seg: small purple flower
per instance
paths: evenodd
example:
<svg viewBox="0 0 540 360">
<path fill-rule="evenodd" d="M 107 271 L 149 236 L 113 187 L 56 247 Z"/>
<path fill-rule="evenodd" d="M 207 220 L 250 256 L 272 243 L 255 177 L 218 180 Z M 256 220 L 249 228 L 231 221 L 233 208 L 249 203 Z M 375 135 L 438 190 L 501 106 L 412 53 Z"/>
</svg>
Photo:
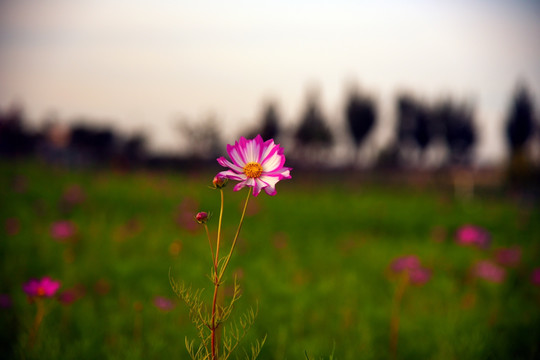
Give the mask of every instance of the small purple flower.
<svg viewBox="0 0 540 360">
<path fill-rule="evenodd" d="M 57 240 L 61 241 L 66 240 L 70 238 L 75 234 L 76 230 L 75 226 L 71 221 L 67 220 L 61 220 L 63 221 L 58 221 L 52 224 L 50 231 L 52 237 Z"/>
<path fill-rule="evenodd" d="M 392 271 L 396 272 L 394 273 L 399 273 L 405 270 L 409 270 L 414 269 L 420 267 L 420 261 L 418 257 L 414 255 L 409 255 L 405 256 L 402 256 L 397 258 L 392 262 L 391 267 Z"/>
<path fill-rule="evenodd" d="M 10 308 L 12 305 L 12 300 L 9 294 L 0 294 L 0 308 Z"/>
<path fill-rule="evenodd" d="M 458 244 L 466 246 L 473 245 L 484 249 L 489 247 L 491 240 L 489 233 L 484 229 L 480 227 L 472 225 L 464 225 L 457 230 L 456 235 L 456 241 Z"/>
<path fill-rule="evenodd" d="M 173 301 L 165 297 L 160 296 L 156 296 L 154 299 L 154 305 L 159 309 L 166 312 L 171 310 L 175 308 L 175 305 Z"/>
<path fill-rule="evenodd" d="M 59 281 L 55 281 L 48 277 L 44 277 L 40 280 L 32 279 L 23 285 L 23 291 L 30 297 L 50 297 L 54 296 L 58 289 L 60 288 L 61 284 Z"/>
<path fill-rule="evenodd" d="M 540 267 L 538 268 L 533 269 L 531 276 L 531 280 L 532 284 L 536 286 L 540 286 Z"/>
<path fill-rule="evenodd" d="M 518 246 L 512 246 L 514 247 L 504 248 L 498 249 L 495 254 L 496 261 L 501 265 L 510 267 L 518 265 L 520 263 L 522 255 L 522 249 Z"/>
<path fill-rule="evenodd" d="M 488 260 L 483 260 L 476 263 L 473 269 L 473 274 L 479 278 L 495 283 L 499 283 L 503 282 L 506 276 L 506 270 L 494 263 Z"/>
</svg>

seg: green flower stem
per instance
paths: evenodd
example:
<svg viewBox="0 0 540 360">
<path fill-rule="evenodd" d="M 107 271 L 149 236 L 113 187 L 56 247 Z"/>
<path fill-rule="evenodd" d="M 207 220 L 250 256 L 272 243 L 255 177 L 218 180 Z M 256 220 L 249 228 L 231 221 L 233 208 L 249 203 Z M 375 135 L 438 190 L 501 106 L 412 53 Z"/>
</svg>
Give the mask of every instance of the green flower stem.
<svg viewBox="0 0 540 360">
<path fill-rule="evenodd" d="M 217 360 L 218 356 L 218 348 L 216 342 L 216 335 L 219 324 L 216 324 L 216 320 L 217 314 L 216 314 L 218 291 L 222 278 L 227 267 L 235 247 L 243 222 L 245 215 L 251 192 L 249 188 L 245 202 L 241 218 L 229 253 L 219 274 L 217 269 L 218 263 L 221 234 L 222 219 L 224 198 L 222 189 L 220 189 L 221 197 L 221 204 L 217 238 L 216 253 L 214 264 L 215 273 L 214 282 L 214 290 L 212 306 L 211 327 L 210 325 L 211 335 L 212 360 Z"/>
<path fill-rule="evenodd" d="M 211 342 L 212 360 L 216 360 L 218 355 L 216 340 L 216 336 L 218 324 L 216 325 L 216 316 L 217 299 L 218 291 L 220 283 L 220 277 L 218 277 L 218 270 L 219 254 L 221 235 L 222 219 L 223 215 L 224 199 L 224 194 L 222 189 L 220 187 L 220 198 L 221 198 L 217 237 L 216 247 L 216 251 L 215 258 L 212 253 L 214 269 L 214 276 L 213 280 L 214 284 L 214 290 L 212 306 L 211 327 Z"/>
<path fill-rule="evenodd" d="M 220 212 L 218 226 L 217 240 L 216 251 L 216 255 L 214 260 L 215 276 L 217 276 L 218 271 L 217 266 L 218 268 L 219 256 L 219 252 L 221 236 L 222 221 L 224 202 L 224 194 L 222 189 L 220 187 L 220 196 L 221 200 L 220 207 Z"/>
<path fill-rule="evenodd" d="M 239 225 L 236 232 L 230 251 L 222 268 L 219 275 L 218 280 L 222 280 L 221 279 L 229 262 L 235 247 L 239 234 L 241 230 L 248 203 L 250 198 L 251 192 L 251 191 L 248 187 L 248 193 L 245 202 L 242 214 Z"/>
</svg>

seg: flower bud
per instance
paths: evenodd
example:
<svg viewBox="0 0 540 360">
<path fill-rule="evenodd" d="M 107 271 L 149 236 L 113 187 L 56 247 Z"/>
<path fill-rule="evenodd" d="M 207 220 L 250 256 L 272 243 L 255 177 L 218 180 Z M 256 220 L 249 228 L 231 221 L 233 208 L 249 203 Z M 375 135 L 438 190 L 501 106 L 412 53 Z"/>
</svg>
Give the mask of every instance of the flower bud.
<svg viewBox="0 0 540 360">
<path fill-rule="evenodd" d="M 209 215 L 208 217 L 208 213 L 204 212 L 198 212 L 195 217 L 196 221 L 200 224 L 204 224 L 208 221 Z"/>
<path fill-rule="evenodd" d="M 228 179 L 219 174 L 214 177 L 212 182 L 215 189 L 220 189 L 226 186 Z"/>
</svg>

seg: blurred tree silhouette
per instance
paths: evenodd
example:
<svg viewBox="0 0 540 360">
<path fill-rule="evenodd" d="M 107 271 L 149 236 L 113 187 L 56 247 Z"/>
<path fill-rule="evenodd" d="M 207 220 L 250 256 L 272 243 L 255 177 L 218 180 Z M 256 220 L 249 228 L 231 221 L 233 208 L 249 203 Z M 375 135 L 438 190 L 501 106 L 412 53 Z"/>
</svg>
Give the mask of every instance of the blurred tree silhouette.
<svg viewBox="0 0 540 360">
<path fill-rule="evenodd" d="M 434 135 L 432 127 L 431 115 L 426 106 L 413 98 L 409 95 L 403 94 L 398 96 L 397 101 L 397 142 L 401 156 L 408 162 L 412 164 L 416 164 L 420 163 L 426 149 L 430 143 Z"/>
<path fill-rule="evenodd" d="M 330 129 L 326 124 L 326 122 L 319 108 L 317 97 L 313 94 L 308 95 L 306 109 L 299 126 L 295 133 L 296 149 L 297 154 L 301 159 L 311 162 L 323 161 L 328 154 L 328 150 L 333 143 L 333 137 Z"/>
<path fill-rule="evenodd" d="M 246 138 L 254 138 L 256 135 L 260 134 L 263 139 L 266 140 L 273 139 L 277 142 L 280 135 L 280 122 L 277 107 L 274 102 L 269 102 L 264 105 L 262 113 L 260 120 L 260 125 L 253 130 L 247 133 Z"/>
<path fill-rule="evenodd" d="M 279 119 L 276 107 L 274 103 L 269 103 L 266 107 L 262 120 L 262 127 L 260 131 L 260 134 L 264 140 L 273 139 L 277 139 L 279 132 Z"/>
<path fill-rule="evenodd" d="M 79 165 L 106 165 L 111 161 L 117 150 L 118 142 L 118 136 L 110 128 L 97 128 L 90 125 L 93 121 L 86 119 L 78 119 L 71 130 L 70 148 L 75 154 L 77 158 L 76 161 Z"/>
<path fill-rule="evenodd" d="M 535 171 L 531 160 L 527 155 L 526 147 L 533 135 L 535 123 L 534 114 L 534 106 L 533 101 L 526 86 L 521 83 L 517 88 L 510 107 L 506 122 L 506 131 L 507 139 L 510 149 L 510 162 L 508 170 L 508 175 L 509 185 L 517 188 L 530 187 L 540 187 L 540 171 Z"/>
<path fill-rule="evenodd" d="M 345 107 L 345 117 L 351 134 L 355 144 L 355 148 L 354 165 L 358 162 L 359 149 L 376 122 L 377 114 L 376 108 L 373 100 L 365 96 L 361 96 L 356 90 L 352 90 L 349 94 Z"/>
<path fill-rule="evenodd" d="M 433 111 L 433 122 L 434 134 L 443 136 L 447 146 L 449 154 L 447 163 L 451 165 L 470 165 L 472 158 L 472 148 L 476 141 L 476 133 L 474 125 L 474 117 L 472 108 L 465 104 L 461 105 L 457 104 L 448 99 L 436 105 Z"/>
<path fill-rule="evenodd" d="M 534 123 L 534 109 L 532 99 L 525 85 L 520 85 L 515 94 L 513 100 L 507 119 L 506 133 L 509 146 L 512 153 L 522 150 L 522 149 L 532 134 Z"/>
<path fill-rule="evenodd" d="M 6 111 L 0 111 L 0 155 L 11 157 L 32 155 L 35 151 L 37 143 L 39 140 L 39 135 L 29 132 L 25 127 L 24 110 L 22 105 L 15 103 L 9 107 Z"/>
</svg>

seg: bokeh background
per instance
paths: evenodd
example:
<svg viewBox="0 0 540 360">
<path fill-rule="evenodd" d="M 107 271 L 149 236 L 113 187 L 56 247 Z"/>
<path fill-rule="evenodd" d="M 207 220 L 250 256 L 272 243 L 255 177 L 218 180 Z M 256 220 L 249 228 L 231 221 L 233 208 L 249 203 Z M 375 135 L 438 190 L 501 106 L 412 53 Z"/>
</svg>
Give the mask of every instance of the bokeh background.
<svg viewBox="0 0 540 360">
<path fill-rule="evenodd" d="M 228 285 L 236 274 L 244 291 L 237 314 L 258 302 L 259 314 L 243 345 L 267 336 L 262 359 L 307 358 L 427 358 L 539 358 L 540 316 L 540 213 L 538 202 L 540 195 L 540 5 L 534 1 L 338 1 L 216 2 L 89 0 L 7 1 L 0 2 L 0 165 L 1 277 L 0 288 L 1 352 L 8 358 L 188 358 L 183 339 L 195 336 L 186 307 L 172 291 L 168 276 L 199 288 L 210 288 L 208 246 L 204 232 L 192 219 L 197 211 L 219 212 L 219 195 L 207 187 L 220 168 L 216 161 L 239 136 L 273 138 L 284 147 L 293 178 L 279 183 L 276 197 L 261 195 L 251 202 L 237 252 L 231 263 Z M 35 344 L 29 345 L 36 308 L 21 288 L 29 279 L 49 276 L 62 282 L 61 290 L 50 300 Z M 235 192 L 226 187 L 225 236 L 233 237 L 244 195 Z"/>
</svg>

